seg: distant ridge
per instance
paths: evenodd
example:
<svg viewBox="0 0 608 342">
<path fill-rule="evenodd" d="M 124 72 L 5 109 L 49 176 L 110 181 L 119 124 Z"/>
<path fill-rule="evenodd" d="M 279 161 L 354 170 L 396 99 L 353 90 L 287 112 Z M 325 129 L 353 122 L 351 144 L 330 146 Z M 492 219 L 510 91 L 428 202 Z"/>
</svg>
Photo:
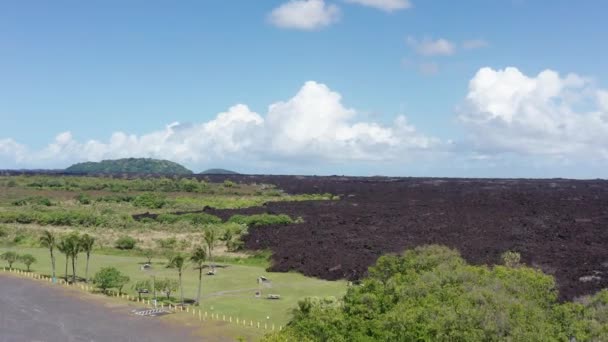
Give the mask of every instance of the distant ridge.
<svg viewBox="0 0 608 342">
<path fill-rule="evenodd" d="M 239 173 L 234 171 L 223 169 L 217 168 L 213 168 L 215 169 L 209 169 L 202 172 L 199 174 L 211 174 L 230 175 L 239 175 Z"/>
<path fill-rule="evenodd" d="M 122 174 L 126 173 L 141 174 L 170 174 L 183 175 L 192 174 L 192 171 L 177 163 L 171 161 L 146 158 L 124 158 L 126 159 L 104 160 L 100 162 L 85 162 L 75 164 L 65 169 L 65 173 L 94 174 Z"/>
</svg>

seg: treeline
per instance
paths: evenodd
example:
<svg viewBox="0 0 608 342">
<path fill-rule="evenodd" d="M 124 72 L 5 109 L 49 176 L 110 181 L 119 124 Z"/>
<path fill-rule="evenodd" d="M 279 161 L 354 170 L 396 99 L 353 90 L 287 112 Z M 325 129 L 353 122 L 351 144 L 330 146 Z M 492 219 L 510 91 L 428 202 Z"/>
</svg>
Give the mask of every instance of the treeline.
<svg viewBox="0 0 608 342">
<path fill-rule="evenodd" d="M 83 209 L 38 210 L 0 211 L 0 223 L 38 224 L 44 226 L 71 226 L 94 227 L 128 227 L 136 223 L 132 216 L 126 213 L 120 214 L 113 214 L 89 210 Z M 222 219 L 214 215 L 206 213 L 171 214 L 167 213 L 140 218 L 139 222 L 144 224 L 154 222 L 162 224 L 175 224 L 179 222 L 185 222 L 195 226 L 201 226 L 211 224 L 219 224 L 223 223 Z M 261 214 L 257 215 L 233 215 L 227 222 L 245 225 L 249 227 L 282 224 L 299 223 L 301 219 L 295 221 L 287 215 L 283 214 L 278 215 L 270 214 Z"/>
<path fill-rule="evenodd" d="M 300 302 L 294 311 L 292 320 L 282 332 L 265 337 L 265 341 L 494 341 L 608 341 L 608 290 L 604 290 L 591 297 L 580 301 L 560 303 L 554 279 L 538 270 L 519 265 L 518 256 L 512 253 L 505 254 L 505 261 L 510 266 L 475 266 L 467 264 L 456 251 L 441 246 L 427 246 L 408 251 L 401 256 L 382 256 L 369 271 L 369 276 L 358 286 L 351 286 L 344 298 L 308 299 Z"/>
<path fill-rule="evenodd" d="M 159 178 L 118 179 L 107 177 L 84 177 L 62 176 L 31 176 L 29 177 L 12 177 L 12 179 L 5 179 L 5 186 L 22 186 L 39 189 L 52 189 L 72 191 L 82 191 L 101 190 L 115 192 L 141 191 L 180 192 L 205 193 L 212 190 L 210 184 L 204 180 L 198 180 L 194 178 L 169 178 L 165 177 Z"/>
</svg>

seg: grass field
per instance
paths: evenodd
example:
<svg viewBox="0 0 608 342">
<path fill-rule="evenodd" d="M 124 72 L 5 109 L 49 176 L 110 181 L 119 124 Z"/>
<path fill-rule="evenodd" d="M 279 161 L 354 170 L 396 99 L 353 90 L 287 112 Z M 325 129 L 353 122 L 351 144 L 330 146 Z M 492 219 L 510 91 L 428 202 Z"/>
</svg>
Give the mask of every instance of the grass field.
<svg viewBox="0 0 608 342">
<path fill-rule="evenodd" d="M 218 268 L 215 276 L 203 276 L 202 310 L 257 321 L 267 321 L 272 324 L 283 325 L 288 322 L 290 310 L 296 307 L 298 301 L 306 297 L 324 297 L 331 296 L 340 297 L 346 292 L 346 281 L 327 281 L 311 278 L 295 273 L 268 273 L 263 267 L 232 264 L 225 264 L 226 268 Z M 142 257 L 95 254 L 91 257 L 89 276 L 106 266 L 113 266 L 130 277 L 130 283 L 125 286 L 125 292 L 135 295 L 135 291 L 131 287 L 136 281 L 150 279 L 153 275 L 159 278 L 167 277 L 177 279 L 176 270 L 165 267 L 166 259 L 153 259 L 153 269 L 146 271 L 140 270 L 140 265 L 147 260 Z M 0 254 L 10 250 L 23 254 L 28 253 L 34 255 L 38 261 L 32 267 L 33 272 L 51 275 L 51 265 L 48 250 L 41 248 L 31 248 L 15 247 L 13 248 L 0 248 Z M 185 270 L 183 278 L 184 296 L 190 299 L 195 298 L 198 284 L 198 272 L 190 267 Z M 271 288 L 262 288 L 263 298 L 268 294 L 277 294 L 281 296 L 281 300 L 271 300 L 254 297 L 258 287 L 256 279 L 260 276 L 266 276 L 271 282 Z M 86 255 L 81 254 L 78 260 L 77 275 L 84 276 Z M 60 254 L 57 258 L 58 276 L 63 276 L 65 268 L 65 259 Z M 24 268 L 22 264 L 14 264 L 15 267 Z M 0 266 L 9 266 L 4 261 Z M 179 297 L 178 292 L 171 296 Z"/>
</svg>

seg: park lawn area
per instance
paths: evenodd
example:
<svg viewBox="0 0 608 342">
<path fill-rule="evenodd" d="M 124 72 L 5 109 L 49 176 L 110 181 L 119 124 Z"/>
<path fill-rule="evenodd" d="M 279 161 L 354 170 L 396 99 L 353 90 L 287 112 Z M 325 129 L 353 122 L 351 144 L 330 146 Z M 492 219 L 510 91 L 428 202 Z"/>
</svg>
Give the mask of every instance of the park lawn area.
<svg viewBox="0 0 608 342">
<path fill-rule="evenodd" d="M 295 308 L 299 300 L 308 297 L 341 297 L 346 293 L 347 285 L 345 281 L 327 281 L 306 277 L 297 273 L 269 273 L 262 266 L 254 266 L 222 263 L 226 268 L 217 268 L 216 275 L 212 276 L 203 275 L 201 310 L 242 319 L 264 322 L 277 325 L 284 325 L 289 321 L 291 309 Z M 131 285 L 140 280 L 150 280 L 153 275 L 157 278 L 169 278 L 178 279 L 177 270 L 165 267 L 167 259 L 153 259 L 152 270 L 140 270 L 141 265 L 147 260 L 143 257 L 95 254 L 91 255 L 89 278 L 103 267 L 112 266 L 130 277 L 130 282 L 123 288 L 124 292 L 136 295 Z M 37 263 L 32 265 L 32 272 L 51 275 L 51 264 L 48 250 L 43 248 L 33 248 L 13 247 L 11 248 L 0 248 L 0 254 L 10 250 L 22 254 L 30 253 L 36 257 Z M 184 298 L 195 299 L 198 283 L 198 271 L 189 266 L 184 271 L 183 276 Z M 267 277 L 271 283 L 270 288 L 262 287 L 262 298 L 255 298 L 255 292 L 258 288 L 257 279 L 260 275 Z M 63 276 L 65 269 L 65 257 L 56 251 L 57 275 Z M 86 257 L 82 252 L 78 257 L 77 272 L 78 277 L 84 277 Z M 280 300 L 263 299 L 269 294 L 277 294 L 281 296 Z M 17 263 L 13 267 L 25 269 L 24 265 Z M 171 296 L 179 299 L 179 290 Z M 7 263 L 1 262 L 0 267 L 8 267 Z M 71 274 L 71 261 L 68 274 Z"/>
</svg>

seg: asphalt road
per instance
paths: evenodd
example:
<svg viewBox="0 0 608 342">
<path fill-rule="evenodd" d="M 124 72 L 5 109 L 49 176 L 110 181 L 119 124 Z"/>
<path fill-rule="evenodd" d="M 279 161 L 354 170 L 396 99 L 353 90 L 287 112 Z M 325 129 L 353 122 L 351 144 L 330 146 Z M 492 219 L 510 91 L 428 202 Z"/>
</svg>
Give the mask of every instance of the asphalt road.
<svg viewBox="0 0 608 342">
<path fill-rule="evenodd" d="M 75 294 L 63 289 L 29 280 L 0 275 L 0 342 L 70 342 L 74 341 L 99 342 L 105 341 L 112 342 L 132 341 L 159 342 L 171 341 L 178 342 L 201 341 L 201 338 L 194 337 L 188 328 L 177 327 L 164 322 L 157 318 L 136 316 L 130 313 L 130 308 L 125 306 L 111 308 L 95 301 L 79 299 Z"/>
</svg>

